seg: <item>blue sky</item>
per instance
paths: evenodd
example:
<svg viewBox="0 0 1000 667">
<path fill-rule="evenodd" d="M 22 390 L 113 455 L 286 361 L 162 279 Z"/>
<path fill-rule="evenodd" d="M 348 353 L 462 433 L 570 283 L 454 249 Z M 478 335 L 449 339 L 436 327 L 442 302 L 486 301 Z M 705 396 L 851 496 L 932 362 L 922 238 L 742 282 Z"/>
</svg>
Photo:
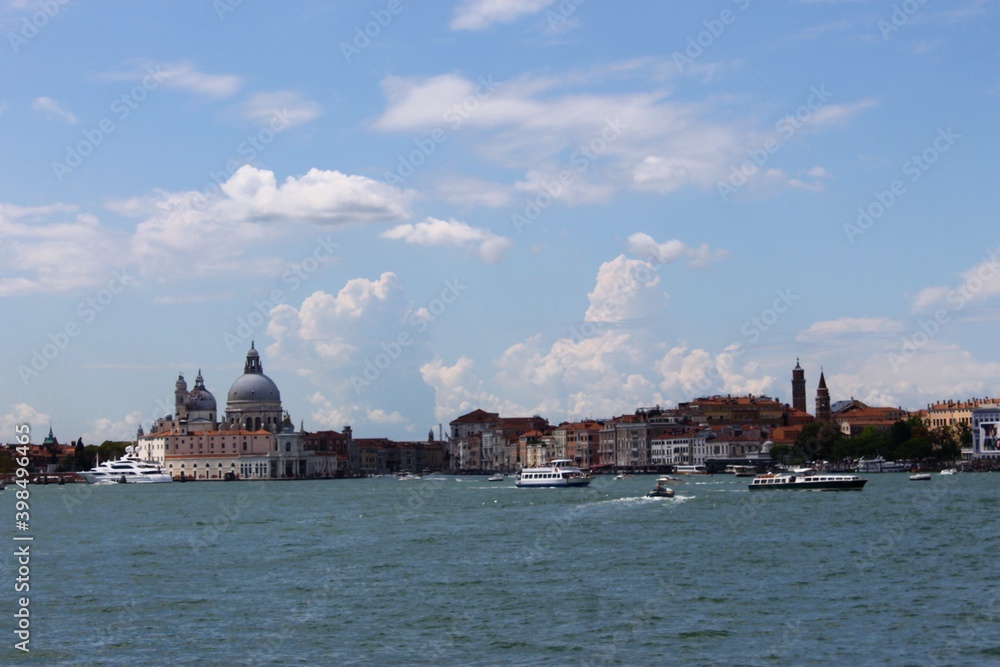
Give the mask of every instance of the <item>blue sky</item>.
<svg viewBox="0 0 1000 667">
<path fill-rule="evenodd" d="M 990 2 L 793 1 L 643 2 L 492 0 L 267 3 L 258 1 L 107 3 L 5 0 L 0 11 L 0 294 L 6 315 L 0 412 L 6 433 L 25 420 L 66 440 L 122 438 L 170 411 L 178 372 L 192 382 L 199 368 L 221 405 L 253 339 L 289 413 L 310 431 L 352 425 L 357 436 L 424 439 L 428 429 L 475 408 L 560 420 L 613 415 L 715 393 L 766 394 L 790 401 L 790 371 L 800 357 L 812 397 L 822 366 L 833 396 L 915 409 L 937 399 L 1000 395 L 1000 355 L 995 344 L 1000 301 L 996 227 L 1000 85 L 996 7 Z"/>
</svg>

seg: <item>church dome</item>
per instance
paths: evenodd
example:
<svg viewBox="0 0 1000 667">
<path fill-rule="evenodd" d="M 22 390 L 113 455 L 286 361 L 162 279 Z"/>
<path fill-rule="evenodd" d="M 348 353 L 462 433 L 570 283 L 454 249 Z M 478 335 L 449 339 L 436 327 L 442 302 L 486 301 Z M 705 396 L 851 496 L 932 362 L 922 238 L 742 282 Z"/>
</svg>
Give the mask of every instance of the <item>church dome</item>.
<svg viewBox="0 0 1000 667">
<path fill-rule="evenodd" d="M 263 374 L 262 365 L 259 359 L 259 353 L 254 349 L 253 342 L 248 352 L 245 367 L 244 374 L 235 381 L 229 390 L 228 403 L 239 402 L 280 402 L 280 394 L 276 385 L 269 377 Z"/>
<path fill-rule="evenodd" d="M 187 394 L 186 408 L 190 412 L 215 412 L 217 408 L 216 400 L 214 396 L 210 391 L 206 389 L 200 370 L 196 379 L 195 387 Z"/>
<path fill-rule="evenodd" d="M 280 393 L 274 382 L 268 377 L 261 373 L 243 374 L 234 382 L 229 391 L 228 402 L 241 401 L 250 401 L 257 402 L 262 401 L 275 402 L 280 401 Z"/>
</svg>

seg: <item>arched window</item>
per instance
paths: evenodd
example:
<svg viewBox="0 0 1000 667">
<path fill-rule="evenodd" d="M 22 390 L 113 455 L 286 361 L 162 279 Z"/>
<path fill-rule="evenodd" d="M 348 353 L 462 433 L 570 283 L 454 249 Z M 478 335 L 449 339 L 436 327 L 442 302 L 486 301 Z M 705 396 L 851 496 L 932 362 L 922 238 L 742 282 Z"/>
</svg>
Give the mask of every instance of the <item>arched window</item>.
<svg viewBox="0 0 1000 667">
<path fill-rule="evenodd" d="M 261 418 L 257 417 L 255 421 L 256 430 L 260 430 L 262 425 L 262 423 Z"/>
</svg>

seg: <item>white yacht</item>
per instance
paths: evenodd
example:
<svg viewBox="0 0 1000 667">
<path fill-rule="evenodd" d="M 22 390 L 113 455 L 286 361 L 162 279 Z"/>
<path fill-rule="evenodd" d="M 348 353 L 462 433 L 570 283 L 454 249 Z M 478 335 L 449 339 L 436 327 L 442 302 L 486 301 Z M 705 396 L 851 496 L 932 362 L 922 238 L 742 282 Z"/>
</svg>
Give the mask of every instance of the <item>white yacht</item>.
<svg viewBox="0 0 1000 667">
<path fill-rule="evenodd" d="M 517 487 L 584 487 L 590 483 L 591 478 L 583 473 L 570 459 L 555 459 L 550 461 L 548 466 L 523 469 L 515 482 Z"/>
<path fill-rule="evenodd" d="M 100 464 L 91 470 L 77 473 L 91 484 L 138 483 L 159 483 L 172 482 L 171 476 L 163 472 L 158 464 L 140 459 L 136 454 L 134 446 L 127 446 L 125 454 L 121 458 Z"/>
</svg>

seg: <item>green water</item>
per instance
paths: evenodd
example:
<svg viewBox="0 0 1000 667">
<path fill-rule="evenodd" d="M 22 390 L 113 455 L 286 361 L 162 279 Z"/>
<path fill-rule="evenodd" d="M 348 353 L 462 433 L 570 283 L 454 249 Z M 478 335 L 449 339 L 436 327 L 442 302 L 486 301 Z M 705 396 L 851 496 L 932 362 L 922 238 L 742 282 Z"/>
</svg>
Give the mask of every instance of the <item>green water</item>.
<svg viewBox="0 0 1000 667">
<path fill-rule="evenodd" d="M 905 475 L 873 475 L 863 492 L 747 492 L 748 479 L 723 476 L 689 479 L 672 499 L 645 499 L 654 477 L 599 478 L 587 489 L 519 489 L 479 477 L 252 483 L 245 482 L 95 487 L 31 487 L 31 654 L 15 651 L 14 541 L 4 551 L 0 571 L 7 588 L 8 643 L 0 648 L 0 664 L 87 665 L 966 665 L 1000 664 L 999 607 L 992 567 L 1000 542 L 995 520 L 1000 504 L 1000 474 L 964 474 L 911 483 Z M 12 487 L 0 494 L 0 516 L 9 516 L 9 540 L 15 533 Z"/>
</svg>

